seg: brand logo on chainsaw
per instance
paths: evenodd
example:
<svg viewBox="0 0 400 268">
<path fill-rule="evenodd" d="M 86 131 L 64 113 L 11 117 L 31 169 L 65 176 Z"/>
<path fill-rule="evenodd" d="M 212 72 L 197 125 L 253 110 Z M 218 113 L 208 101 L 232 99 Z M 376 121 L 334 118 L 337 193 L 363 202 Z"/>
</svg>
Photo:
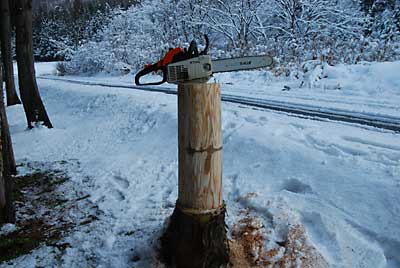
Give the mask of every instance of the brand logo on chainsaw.
<svg viewBox="0 0 400 268">
<path fill-rule="evenodd" d="M 238 64 L 242 65 L 251 65 L 251 61 L 243 61 Z"/>
</svg>

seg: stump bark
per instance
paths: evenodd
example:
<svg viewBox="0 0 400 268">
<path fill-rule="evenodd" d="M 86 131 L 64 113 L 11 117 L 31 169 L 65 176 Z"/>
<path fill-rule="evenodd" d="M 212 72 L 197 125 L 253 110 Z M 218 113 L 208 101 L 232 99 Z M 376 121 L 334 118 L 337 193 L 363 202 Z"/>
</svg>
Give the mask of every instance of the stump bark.
<svg viewBox="0 0 400 268">
<path fill-rule="evenodd" d="M 179 187 L 178 198 L 175 209 L 171 217 L 167 230 L 161 239 L 162 255 L 164 262 L 171 267 L 184 268 L 208 268 L 225 266 L 229 260 L 229 252 L 225 219 L 226 210 L 224 205 L 222 193 L 222 143 L 221 120 L 221 103 L 220 88 L 219 84 L 193 83 L 186 83 L 178 85 L 178 129 Z"/>
</svg>

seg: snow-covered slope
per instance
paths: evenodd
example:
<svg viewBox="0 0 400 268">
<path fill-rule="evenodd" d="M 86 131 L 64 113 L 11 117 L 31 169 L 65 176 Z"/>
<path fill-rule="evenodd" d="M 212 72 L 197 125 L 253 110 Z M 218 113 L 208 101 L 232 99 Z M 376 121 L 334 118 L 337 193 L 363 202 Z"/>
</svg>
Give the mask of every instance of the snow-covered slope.
<svg viewBox="0 0 400 268">
<path fill-rule="evenodd" d="M 400 267 L 400 194 L 400 148 L 398 134 L 341 123 L 315 121 L 223 103 L 223 144 L 224 194 L 228 210 L 228 224 L 231 228 L 247 211 L 263 222 L 269 248 L 278 247 L 292 225 L 301 224 L 306 227 L 308 241 L 315 245 L 332 267 L 348 268 L 375 267 L 389 268 Z M 39 128 L 27 131 L 22 106 L 7 108 L 17 162 L 44 162 L 67 161 L 74 164 L 64 166 L 71 178 L 64 186 L 68 197 L 77 191 L 90 194 L 89 200 L 101 211 L 97 220 L 77 228 L 64 239 L 70 245 L 63 254 L 51 247 L 43 247 L 0 267 L 152 267 L 157 264 L 154 247 L 165 220 L 171 213 L 177 196 L 177 131 L 176 96 L 149 92 L 72 84 L 58 81 L 40 80 L 39 84 L 43 100 L 54 125 L 54 129 Z"/>
</svg>

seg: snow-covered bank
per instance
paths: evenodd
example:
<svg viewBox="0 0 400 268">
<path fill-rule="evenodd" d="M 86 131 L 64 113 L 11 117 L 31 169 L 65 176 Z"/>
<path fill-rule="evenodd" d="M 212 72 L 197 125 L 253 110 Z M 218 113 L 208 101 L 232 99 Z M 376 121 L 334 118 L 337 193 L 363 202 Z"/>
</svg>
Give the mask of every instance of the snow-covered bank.
<svg viewBox="0 0 400 268">
<path fill-rule="evenodd" d="M 289 227 L 299 223 L 305 226 L 309 239 L 333 267 L 373 267 L 396 268 L 400 266 L 400 229 L 397 224 L 400 220 L 400 155 L 399 136 L 390 132 L 362 129 L 355 126 L 301 119 L 265 111 L 259 111 L 223 103 L 224 193 L 228 209 L 228 225 L 231 227 L 248 212 L 262 221 L 267 236 L 266 247 L 279 248 L 279 243 L 285 240 Z M 71 179 L 64 187 L 90 194 L 90 199 L 102 212 L 98 220 L 75 230 L 65 238 L 70 245 L 62 255 L 50 247 L 44 247 L 1 267 L 151 267 L 157 264 L 153 247 L 165 219 L 171 214 L 177 195 L 177 147 L 176 96 L 124 89 L 94 87 L 44 80 L 40 80 L 39 84 L 42 96 L 55 128 L 50 130 L 43 128 L 27 131 L 21 106 L 7 108 L 17 162 L 37 161 L 41 162 L 68 161 L 79 163 L 79 168 L 66 166 Z"/>
</svg>

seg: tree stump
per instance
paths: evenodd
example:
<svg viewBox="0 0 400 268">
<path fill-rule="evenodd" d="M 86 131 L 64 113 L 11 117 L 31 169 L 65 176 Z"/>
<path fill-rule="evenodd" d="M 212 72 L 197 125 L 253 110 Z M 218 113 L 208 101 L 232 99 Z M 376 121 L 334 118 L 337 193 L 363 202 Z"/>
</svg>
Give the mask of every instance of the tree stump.
<svg viewBox="0 0 400 268">
<path fill-rule="evenodd" d="M 193 83 L 185 83 L 178 86 L 178 127 L 179 167 L 179 187 L 178 200 L 167 229 L 161 240 L 161 251 L 164 262 L 171 267 L 182 268 L 216 268 L 226 265 L 229 260 L 229 252 L 225 219 L 226 210 L 224 204 L 222 194 L 222 144 L 221 121 L 221 103 L 220 88 L 219 84 Z"/>
</svg>

